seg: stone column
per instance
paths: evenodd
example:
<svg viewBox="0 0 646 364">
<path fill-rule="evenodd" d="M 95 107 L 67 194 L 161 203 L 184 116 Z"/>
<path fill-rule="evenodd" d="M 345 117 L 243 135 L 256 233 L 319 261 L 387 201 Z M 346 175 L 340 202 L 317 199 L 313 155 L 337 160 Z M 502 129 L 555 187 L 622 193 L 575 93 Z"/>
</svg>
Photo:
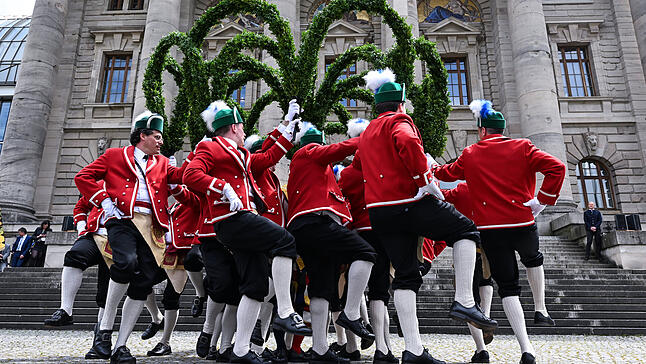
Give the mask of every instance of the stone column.
<svg viewBox="0 0 646 364">
<path fill-rule="evenodd" d="M 154 49 L 162 38 L 166 35 L 174 31 L 178 31 L 180 22 L 181 0 L 150 0 L 149 2 L 143 41 L 140 55 L 138 65 L 133 113 L 133 117 L 146 110 L 146 101 L 142 87 L 144 74 L 152 53 Z M 163 94 L 166 101 L 166 114 L 169 118 L 172 111 L 172 100 L 177 94 L 178 87 L 170 74 L 164 73 L 163 78 L 164 85 Z"/>
<path fill-rule="evenodd" d="M 35 221 L 33 204 L 37 178 L 42 157 L 45 140 L 47 136 L 47 125 L 51 109 L 56 75 L 59 63 L 60 52 L 63 47 L 65 22 L 68 6 L 68 0 L 37 0 L 35 6 L 22 60 L 19 70 L 16 88 L 6 129 L 4 146 L 0 155 L 0 207 L 6 221 Z"/>
<path fill-rule="evenodd" d="M 508 0 L 508 14 L 510 25 L 513 64 L 520 115 L 520 120 L 522 136 L 530 139 L 536 146 L 560 159 L 563 163 L 567 163 L 565 147 L 555 84 L 555 76 L 550 56 L 550 50 L 541 0 Z M 560 193 L 559 205 L 574 206 L 569 178 L 567 174 Z"/>
<path fill-rule="evenodd" d="M 636 36 L 638 44 L 641 61 L 644 72 L 646 75 L 646 1 L 642 0 L 629 0 L 634 25 L 635 31 Z"/>
</svg>

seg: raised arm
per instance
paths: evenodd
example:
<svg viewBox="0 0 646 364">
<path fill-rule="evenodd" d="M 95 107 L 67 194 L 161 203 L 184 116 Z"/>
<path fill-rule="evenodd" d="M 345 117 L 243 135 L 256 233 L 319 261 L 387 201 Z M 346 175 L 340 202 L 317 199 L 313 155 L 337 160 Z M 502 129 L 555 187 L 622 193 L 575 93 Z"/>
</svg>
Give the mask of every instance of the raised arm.
<svg viewBox="0 0 646 364">
<path fill-rule="evenodd" d="M 410 175 L 418 187 L 423 187 L 432 182 L 432 173 L 426 162 L 426 158 L 419 133 L 410 121 L 402 120 L 394 125 L 392 137 L 399 155 L 403 163 L 409 172 Z"/>
<path fill-rule="evenodd" d="M 308 158 L 312 159 L 323 165 L 329 165 L 335 162 L 341 161 L 350 155 L 354 154 L 359 145 L 359 137 L 355 138 L 352 138 L 342 142 L 328 145 L 319 145 L 311 144 L 306 146 L 304 152 Z"/>
<path fill-rule="evenodd" d="M 110 198 L 104 186 L 99 183 L 98 180 L 103 180 L 107 172 L 108 168 L 110 168 L 109 159 L 112 158 L 121 157 L 114 154 L 121 153 L 121 149 L 113 148 L 115 149 L 109 149 L 102 155 L 94 161 L 79 171 L 76 175 L 74 181 L 80 193 L 88 199 L 89 203 L 97 207 L 101 207 L 101 202 L 106 198 Z"/>
<path fill-rule="evenodd" d="M 538 201 L 544 205 L 554 205 L 558 198 L 564 179 L 566 171 L 565 165 L 557 158 L 539 149 L 528 141 L 526 147 L 526 155 L 531 169 L 535 172 L 539 172 L 544 175 L 544 179 L 537 195 Z"/>
</svg>

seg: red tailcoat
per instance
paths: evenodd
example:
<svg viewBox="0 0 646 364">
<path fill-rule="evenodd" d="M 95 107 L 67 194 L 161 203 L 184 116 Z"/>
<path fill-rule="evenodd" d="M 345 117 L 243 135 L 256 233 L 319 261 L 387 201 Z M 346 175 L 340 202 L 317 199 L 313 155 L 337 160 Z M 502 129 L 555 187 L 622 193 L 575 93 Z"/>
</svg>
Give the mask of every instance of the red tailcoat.
<svg viewBox="0 0 646 364">
<path fill-rule="evenodd" d="M 199 194 L 205 194 L 208 205 L 208 215 L 205 215 L 205 223 L 212 223 L 223 220 L 237 212 L 230 212 L 230 205 L 228 201 L 223 201 L 222 189 L 227 182 L 235 190 L 243 205 L 242 210 L 252 211 L 252 196 L 249 190 L 249 185 L 267 207 L 265 197 L 257 185 L 252 172 L 266 169 L 276 164 L 288 150 L 285 146 L 290 144 L 283 136 L 266 152 L 250 154 L 245 148 L 236 148 L 223 138 L 218 136 L 211 141 L 202 142 L 197 145 L 195 156 L 188 165 L 184 174 L 184 183 L 192 190 Z"/>
<path fill-rule="evenodd" d="M 204 222 L 208 217 L 209 206 L 205 195 L 198 193 L 195 191 L 191 191 L 198 199 L 200 203 L 198 220 L 196 223 L 196 235 L 192 241 L 192 245 L 200 245 L 199 237 L 215 236 L 213 224 L 208 224 Z M 183 163 L 182 167 L 185 169 L 194 157 L 195 155 L 195 151 L 191 151 Z"/>
<path fill-rule="evenodd" d="M 73 209 L 73 216 L 75 225 L 81 221 L 87 221 L 88 214 L 89 214 L 93 207 L 89 202 L 88 198 L 81 196 L 75 205 Z"/>
<path fill-rule="evenodd" d="M 361 168 L 360 151 L 356 151 L 352 164 L 341 171 L 340 178 L 338 182 L 343 194 L 349 202 L 352 219 L 351 228 L 357 230 L 372 230 L 368 212 L 366 208 L 364 193 L 364 187 L 365 183 Z"/>
<path fill-rule="evenodd" d="M 473 207 L 469 192 L 469 189 L 467 183 L 461 181 L 455 188 L 448 190 L 441 190 L 445 198 L 446 202 L 453 204 L 456 209 L 465 216 L 473 221 Z"/>
<path fill-rule="evenodd" d="M 419 131 L 409 116 L 403 113 L 387 112 L 381 114 L 371 122 L 361 136 L 362 162 L 362 171 L 366 181 L 365 194 L 366 203 L 368 208 L 409 203 L 415 201 L 413 197 L 417 194 L 418 190 L 432 181 L 432 174 L 428 166 Z"/>
<path fill-rule="evenodd" d="M 105 198 L 110 197 L 127 219 L 132 218 L 139 182 L 136 171 L 134 156 L 134 145 L 121 148 L 110 148 L 104 154 L 77 173 L 74 180 L 79 191 L 89 199 L 90 203 L 99 208 Z M 164 228 L 169 229 L 168 200 L 168 184 L 181 184 L 183 169 L 169 166 L 168 159 L 162 155 L 154 155 L 148 160 L 145 168 L 147 189 L 152 203 L 153 217 L 155 222 Z M 98 183 L 99 180 L 104 180 L 105 186 Z"/>
<path fill-rule="evenodd" d="M 74 216 L 74 221 L 76 225 L 80 221 L 86 221 L 86 226 L 84 230 L 78 232 L 80 236 L 90 233 L 96 232 L 100 227 L 100 219 L 103 213 L 102 209 L 94 207 L 88 200 L 86 197 L 82 196 L 78 201 L 75 206 L 73 210 Z"/>
<path fill-rule="evenodd" d="M 528 139 L 512 139 L 498 134 L 488 135 L 482 140 L 466 148 L 458 159 L 453 163 L 436 167 L 434 172 L 437 178 L 444 181 L 465 180 L 468 184 L 474 212 L 473 219 L 479 229 L 509 228 L 534 225 L 534 219 L 530 208 L 522 204 L 533 198 L 536 184 L 536 173 L 540 171 L 545 177 L 536 198 L 543 204 L 552 205 L 556 203 L 566 172 L 566 167 L 561 161 L 536 147 Z"/>
<path fill-rule="evenodd" d="M 292 158 L 288 183 L 289 206 L 288 211 L 288 226 L 295 217 L 313 212 L 327 210 L 340 217 L 343 223 L 353 221 L 345 199 L 336 181 L 330 164 L 341 161 L 356 151 L 359 143 L 359 138 L 353 138 L 339 143 L 328 145 L 322 145 L 311 143 L 299 149 Z"/>
<path fill-rule="evenodd" d="M 196 194 L 193 193 L 183 186 L 181 186 L 175 191 L 173 191 L 173 195 L 177 201 L 170 209 L 171 236 L 172 240 L 167 249 L 171 253 L 177 251 L 177 249 L 190 249 L 194 239 L 200 220 L 199 220 L 201 211 L 200 206 L 200 201 Z"/>
</svg>

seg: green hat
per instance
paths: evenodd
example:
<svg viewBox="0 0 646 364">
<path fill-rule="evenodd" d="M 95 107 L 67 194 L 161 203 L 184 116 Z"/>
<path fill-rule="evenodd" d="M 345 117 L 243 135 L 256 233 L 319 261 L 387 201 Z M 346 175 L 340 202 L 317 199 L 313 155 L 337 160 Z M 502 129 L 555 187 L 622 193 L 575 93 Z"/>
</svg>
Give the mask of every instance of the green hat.
<svg viewBox="0 0 646 364">
<path fill-rule="evenodd" d="M 505 129 L 506 125 L 506 121 L 502 113 L 494 110 L 490 101 L 486 100 L 473 100 L 469 105 L 470 108 L 477 120 L 477 126 L 480 127 L 500 129 Z"/>
<path fill-rule="evenodd" d="M 325 144 L 325 140 L 324 133 L 313 127 L 306 131 L 300 139 L 300 146 L 304 146 L 311 143 Z"/>
<path fill-rule="evenodd" d="M 239 112 L 235 106 L 232 110 L 224 101 L 216 101 L 211 103 L 207 109 L 201 113 L 201 115 L 206 124 L 208 130 L 212 132 L 224 126 L 242 123 L 244 122 Z"/>
<path fill-rule="evenodd" d="M 249 149 L 250 154 L 251 153 L 254 153 L 260 150 L 261 149 L 263 144 L 266 139 L 265 137 L 254 142 Z"/>
<path fill-rule="evenodd" d="M 376 104 L 387 102 L 405 102 L 406 95 L 405 88 L 405 84 L 400 84 L 395 82 L 396 76 L 389 68 L 382 70 L 370 71 L 364 77 L 367 87 L 371 89 L 375 94 L 374 96 Z"/>
<path fill-rule="evenodd" d="M 137 116 L 134 123 L 132 130 L 133 131 L 137 129 L 148 129 L 157 130 L 163 133 L 164 120 L 162 116 L 156 113 L 153 113 L 149 111 L 145 111 L 145 112 Z"/>
</svg>

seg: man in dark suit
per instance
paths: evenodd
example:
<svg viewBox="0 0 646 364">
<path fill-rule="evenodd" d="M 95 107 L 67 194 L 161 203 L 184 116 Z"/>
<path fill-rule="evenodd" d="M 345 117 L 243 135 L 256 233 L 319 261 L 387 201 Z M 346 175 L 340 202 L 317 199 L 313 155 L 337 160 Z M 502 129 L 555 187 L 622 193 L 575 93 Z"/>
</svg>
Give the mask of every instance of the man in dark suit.
<svg viewBox="0 0 646 364">
<path fill-rule="evenodd" d="M 584 213 L 584 220 L 586 229 L 587 239 L 585 258 L 585 261 L 589 259 L 591 247 L 593 239 L 595 240 L 594 244 L 595 252 L 597 259 L 602 260 L 601 255 L 601 231 L 600 227 L 603 220 L 602 215 L 599 211 L 595 209 L 595 202 L 588 202 L 588 209 Z"/>
<path fill-rule="evenodd" d="M 33 238 L 27 235 L 27 230 L 23 227 L 19 229 L 19 235 L 16 240 L 12 247 L 11 267 L 21 267 L 24 263 L 28 255 L 29 250 L 31 247 L 33 242 Z"/>
</svg>

